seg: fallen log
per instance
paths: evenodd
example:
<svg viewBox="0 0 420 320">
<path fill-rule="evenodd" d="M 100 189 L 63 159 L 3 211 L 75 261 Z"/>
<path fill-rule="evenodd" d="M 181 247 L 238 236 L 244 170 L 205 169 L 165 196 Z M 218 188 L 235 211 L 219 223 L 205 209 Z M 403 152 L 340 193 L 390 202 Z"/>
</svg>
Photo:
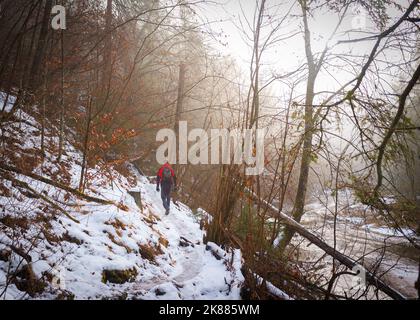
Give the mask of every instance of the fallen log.
<svg viewBox="0 0 420 320">
<path fill-rule="evenodd" d="M 77 223 L 80 223 L 77 219 L 72 216 L 66 211 L 51 200 L 47 197 L 38 192 L 34 189 L 30 187 L 27 183 L 19 180 L 10 176 L 6 176 L 5 179 L 6 179 L 16 184 L 16 185 L 29 191 L 38 198 L 42 199 L 43 200 L 54 208 L 62 213 L 71 220 Z"/>
<path fill-rule="evenodd" d="M 27 172 L 18 168 L 6 165 L 0 163 L 0 168 L 6 171 L 13 172 L 19 174 L 24 175 L 31 178 L 53 186 L 60 189 L 67 191 L 73 194 L 78 197 L 88 201 L 106 205 L 114 205 L 119 206 L 112 201 L 99 198 L 87 195 L 84 193 L 65 185 L 47 178 L 31 172 Z"/>
<path fill-rule="evenodd" d="M 302 225 L 286 214 L 265 200 L 261 199 L 253 192 L 245 187 L 245 191 L 255 200 L 266 206 L 269 210 L 273 212 L 275 217 L 281 220 L 285 224 L 292 228 L 292 229 L 328 254 L 347 267 L 347 268 L 352 269 L 359 264 L 354 260 L 338 251 L 329 245 L 316 235 L 308 230 Z M 378 289 L 386 294 L 390 297 L 396 300 L 406 300 L 407 298 L 399 292 L 382 281 L 372 273 L 367 270 L 365 275 L 367 283 L 374 286 Z"/>
</svg>

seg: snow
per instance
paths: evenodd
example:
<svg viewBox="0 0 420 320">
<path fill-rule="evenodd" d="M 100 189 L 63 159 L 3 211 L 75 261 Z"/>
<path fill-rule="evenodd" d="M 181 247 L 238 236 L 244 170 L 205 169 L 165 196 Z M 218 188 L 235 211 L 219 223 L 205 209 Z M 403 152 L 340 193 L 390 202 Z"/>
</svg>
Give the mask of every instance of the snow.
<svg viewBox="0 0 420 320">
<path fill-rule="evenodd" d="M 376 226 L 372 224 L 369 224 L 362 226 L 362 228 L 370 232 L 377 233 L 386 236 L 404 237 L 405 236 L 415 237 L 415 233 L 411 230 L 407 228 L 401 228 L 401 231 L 392 228 L 381 226 Z"/>
<path fill-rule="evenodd" d="M 340 220 L 343 221 L 348 222 L 355 225 L 361 225 L 365 223 L 365 220 L 363 218 L 357 217 L 337 217 L 339 221 Z"/>
<path fill-rule="evenodd" d="M 0 219 L 7 217 L 29 219 L 28 229 L 21 230 L 22 237 L 15 239 L 13 230 L 0 224 L 0 250 L 9 250 L 11 244 L 23 248 L 27 248 L 32 260 L 31 266 L 37 278 L 46 279 L 46 272 L 60 279 L 60 283 L 48 283 L 47 290 L 32 297 L 11 284 L 5 289 L 7 269 L 16 268 L 22 264 L 22 258 L 13 252 L 10 261 L 0 260 L 0 298 L 13 299 L 51 299 L 63 292 L 73 294 L 75 299 L 106 299 L 124 296 L 131 299 L 240 299 L 240 288 L 244 279 L 240 271 L 241 263 L 240 252 L 233 251 L 233 266 L 229 261 L 216 259 L 203 242 L 204 231 L 200 230 L 199 219 L 187 205 L 171 203 L 170 215 L 165 215 L 159 194 L 152 183 L 131 166 L 130 170 L 136 178 L 134 185 L 116 171 L 111 169 L 113 180 L 112 185 L 101 177 L 100 168 L 90 168 L 89 172 L 94 177 L 86 194 L 123 204 L 127 209 L 114 205 L 102 205 L 81 200 L 61 190 L 17 173 L 14 177 L 25 182 L 36 191 L 67 204 L 62 207 L 80 223 L 74 221 L 59 212 L 52 216 L 42 210 L 48 207 L 42 199 L 29 197 L 7 181 L 3 183 L 11 189 L 12 194 L 6 195 L 0 194 Z M 19 137 L 20 142 L 18 156 L 39 147 L 41 138 L 36 133 L 37 122 L 30 116 L 22 111 L 21 115 L 26 121 L 18 126 L 11 126 L 2 132 L 7 137 Z M 69 171 L 69 185 L 77 189 L 81 168 L 81 155 L 71 144 L 66 143 L 62 162 Z M 103 281 L 103 270 L 125 270 L 134 268 L 138 273 L 133 281 L 117 284 Z M 35 173 L 46 176 L 60 172 L 60 168 L 54 161 L 54 156 L 46 149 L 45 160 L 34 169 Z M 142 212 L 128 191 L 140 192 L 143 206 Z M 56 144 L 55 140 L 46 131 L 47 143 Z M 143 252 L 143 248 L 149 248 L 153 254 L 152 259 Z M 10 159 L 4 159 L 5 164 L 13 165 Z M 42 224 L 43 217 L 48 217 L 48 223 Z M 47 232 L 57 238 L 48 237 Z"/>
<path fill-rule="evenodd" d="M 276 287 L 270 282 L 266 281 L 266 286 L 269 292 L 275 296 L 280 298 L 284 300 L 293 300 L 292 298 L 283 291 Z M 258 284 L 262 284 L 263 282 L 263 278 L 256 276 L 258 281 Z"/>
<path fill-rule="evenodd" d="M 74 294 L 76 299 L 96 299 L 115 296 L 121 291 L 127 291 L 130 298 L 158 299 L 240 299 L 239 290 L 242 275 L 229 271 L 225 263 L 216 259 L 206 248 L 202 242 L 203 234 L 189 209 L 182 205 L 178 207 L 173 204 L 170 216 L 165 216 L 154 185 L 144 182 L 139 185 L 147 212 L 158 218 L 152 228 L 146 225 L 131 196 L 120 191 L 99 190 L 109 199 L 117 199 L 124 198 L 124 204 L 130 208 L 129 213 L 112 206 L 84 205 L 89 213 L 82 216 L 71 213 L 82 223 L 78 224 L 65 217 L 59 217 L 59 223 L 53 223 L 54 232 L 58 234 L 66 234 L 79 240 L 82 244 L 62 242 L 60 248 L 32 250 L 31 255 L 34 261 L 32 265 L 35 274 L 41 278 L 43 272 L 50 270 L 52 265 L 58 264 L 64 270 L 66 290 Z M 134 267 L 140 271 L 135 283 L 120 285 L 110 285 L 102 283 L 102 271 L 106 269 L 126 270 Z M 168 249 L 161 246 L 163 253 L 156 258 L 156 265 L 145 259 L 137 252 L 140 243 L 158 246 L 161 235 L 169 241 Z M 126 226 L 126 230 L 118 230 L 123 234 L 118 235 L 115 228 L 107 223 L 118 220 Z M 184 248 L 179 245 L 181 235 L 195 245 Z M 110 241 L 109 234 L 118 239 L 123 245 L 118 245 Z M 48 260 L 41 260 L 40 251 L 48 256 Z M 234 283 L 235 290 L 231 290 L 227 283 Z M 166 294 L 156 295 L 157 288 Z M 9 292 L 9 298 L 18 296 Z M 128 252 L 125 246 L 133 251 Z"/>
<path fill-rule="evenodd" d="M 208 223 L 211 223 L 213 219 L 213 216 L 207 212 L 203 209 L 202 208 L 198 208 L 196 214 L 195 214 L 199 219 L 203 219 L 204 220 Z"/>
<path fill-rule="evenodd" d="M 7 96 L 4 92 L 0 92 L 0 111 L 9 112 L 10 112 L 16 100 L 16 97 L 10 95 L 7 97 Z M 7 102 L 6 100 L 7 99 Z"/>
<path fill-rule="evenodd" d="M 278 236 L 274 239 L 273 243 L 273 247 L 278 247 L 283 238 L 283 232 L 279 232 Z"/>
<path fill-rule="evenodd" d="M 0 195 L 0 219 L 7 217 L 28 219 L 28 226 L 15 230 L 0 223 L 0 250 L 9 250 L 11 245 L 30 249 L 31 265 L 36 276 L 45 280 L 47 272 L 60 279 L 60 283 L 49 283 L 45 291 L 32 297 L 18 289 L 15 284 L 5 285 L 9 266 L 13 271 L 22 266 L 22 258 L 13 252 L 9 261 L 0 260 L 0 298 L 11 299 L 51 299 L 63 292 L 72 293 L 76 299 L 106 299 L 124 296 L 130 299 L 240 299 L 240 290 L 244 280 L 241 270 L 242 262 L 240 250 L 226 251 L 213 243 L 203 244 L 204 231 L 200 229 L 200 219 L 211 221 L 211 215 L 200 208 L 194 214 L 186 204 L 172 202 L 170 215 L 165 215 L 159 194 L 150 180 L 131 167 L 131 171 L 136 179 L 134 184 L 111 168 L 112 184 L 103 178 L 99 168 L 89 168 L 91 186 L 86 190 L 87 194 L 119 203 L 124 206 L 104 205 L 83 201 L 61 190 L 22 175 L 13 175 L 38 192 L 65 203 L 63 208 L 81 223 L 73 221 L 61 213 L 51 214 L 49 206 L 40 199 L 28 196 L 7 180 L 0 181 L 12 193 Z M 382 237 L 401 237 L 403 233 L 384 227 L 366 223 L 365 219 L 357 216 L 337 216 L 340 223 L 338 248 L 346 254 L 356 255 L 374 247 L 376 241 L 383 241 Z M 18 139 L 18 143 L 14 142 L 4 148 L 17 148 L 15 159 L 3 158 L 5 164 L 14 165 L 16 161 L 25 161 L 24 156 L 33 154 L 40 147 L 39 125 L 33 117 L 20 111 L 18 116 L 25 121 L 0 128 L 0 133 L 5 137 Z M 316 230 L 323 230 L 322 238 L 331 244 L 331 215 L 334 203 L 315 202 L 307 205 L 303 223 Z M 71 144 L 66 143 L 62 163 L 68 170 L 68 185 L 77 188 L 81 169 L 81 154 Z M 417 266 L 402 258 L 389 275 L 401 283 L 412 283 L 417 273 Z M 44 161 L 35 166 L 34 173 L 55 179 L 57 172 L 60 179 L 61 168 L 47 147 Z M 132 281 L 121 284 L 103 283 L 103 270 L 125 270 L 134 268 L 138 274 Z M 345 207 L 361 211 L 367 208 L 363 205 L 342 200 L 339 211 Z M 291 297 L 270 283 L 265 284 L 272 294 L 287 299 Z M 142 212 L 129 192 L 140 192 L 142 201 Z M 311 246 L 311 253 L 307 256 L 315 261 L 324 253 Z M 57 145 L 57 139 L 47 129 L 46 144 Z M 153 251 L 154 260 L 146 256 L 141 248 L 148 248 Z M 319 271 L 328 274 L 332 261 L 326 260 L 325 268 Z M 14 97 L 9 97 L 5 111 L 10 112 Z M 351 195 L 346 192 L 338 195 L 343 199 L 351 199 Z M 366 244 L 359 242 L 365 238 L 368 231 L 370 242 Z M 282 237 L 280 233 L 273 244 L 277 246 Z M 6 97 L 0 91 L 0 106 Z M 330 208 L 329 215 L 325 214 L 326 207 Z M 410 230 L 402 229 L 406 236 Z M 46 231 L 57 238 L 48 237 Z M 354 249 L 353 241 L 358 241 Z"/>
</svg>

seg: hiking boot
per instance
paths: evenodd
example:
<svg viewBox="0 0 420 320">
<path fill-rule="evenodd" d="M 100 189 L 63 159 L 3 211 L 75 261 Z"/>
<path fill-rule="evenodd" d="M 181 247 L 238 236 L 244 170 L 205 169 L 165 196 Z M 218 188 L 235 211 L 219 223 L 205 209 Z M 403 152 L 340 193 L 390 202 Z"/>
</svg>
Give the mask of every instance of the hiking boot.
<svg viewBox="0 0 420 320">
<path fill-rule="evenodd" d="M 166 209 L 166 210 L 165 214 L 168 215 L 169 213 L 169 209 Z"/>
</svg>

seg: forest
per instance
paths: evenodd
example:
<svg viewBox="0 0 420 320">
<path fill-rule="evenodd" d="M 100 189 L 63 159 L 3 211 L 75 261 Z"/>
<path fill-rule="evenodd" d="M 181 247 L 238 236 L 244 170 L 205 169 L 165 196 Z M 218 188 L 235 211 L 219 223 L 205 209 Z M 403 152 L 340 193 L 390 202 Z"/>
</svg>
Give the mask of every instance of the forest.
<svg viewBox="0 0 420 320">
<path fill-rule="evenodd" d="M 420 13 L 419 0 L 252 0 L 0 0 L 0 251 L 0 300 L 69 299 L 211 300 L 215 299 L 256 300 L 409 300 L 420 298 Z"/>
</svg>

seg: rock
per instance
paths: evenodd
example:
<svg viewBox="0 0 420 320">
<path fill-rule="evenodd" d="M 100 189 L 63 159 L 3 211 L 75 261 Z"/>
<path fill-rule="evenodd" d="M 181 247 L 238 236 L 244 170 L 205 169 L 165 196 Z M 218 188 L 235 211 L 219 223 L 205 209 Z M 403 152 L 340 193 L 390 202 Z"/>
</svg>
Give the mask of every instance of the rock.
<svg viewBox="0 0 420 320">
<path fill-rule="evenodd" d="M 166 293 L 163 289 L 159 288 L 158 287 L 155 291 L 155 295 L 157 296 L 161 296 L 166 294 Z"/>
<path fill-rule="evenodd" d="M 181 240 L 179 242 L 179 246 L 184 247 L 188 247 L 190 244 L 188 242 Z"/>
<path fill-rule="evenodd" d="M 194 244 L 190 241 L 184 237 L 181 236 L 180 238 L 179 245 L 183 247 L 187 247 L 190 246 L 194 247 Z"/>
</svg>

